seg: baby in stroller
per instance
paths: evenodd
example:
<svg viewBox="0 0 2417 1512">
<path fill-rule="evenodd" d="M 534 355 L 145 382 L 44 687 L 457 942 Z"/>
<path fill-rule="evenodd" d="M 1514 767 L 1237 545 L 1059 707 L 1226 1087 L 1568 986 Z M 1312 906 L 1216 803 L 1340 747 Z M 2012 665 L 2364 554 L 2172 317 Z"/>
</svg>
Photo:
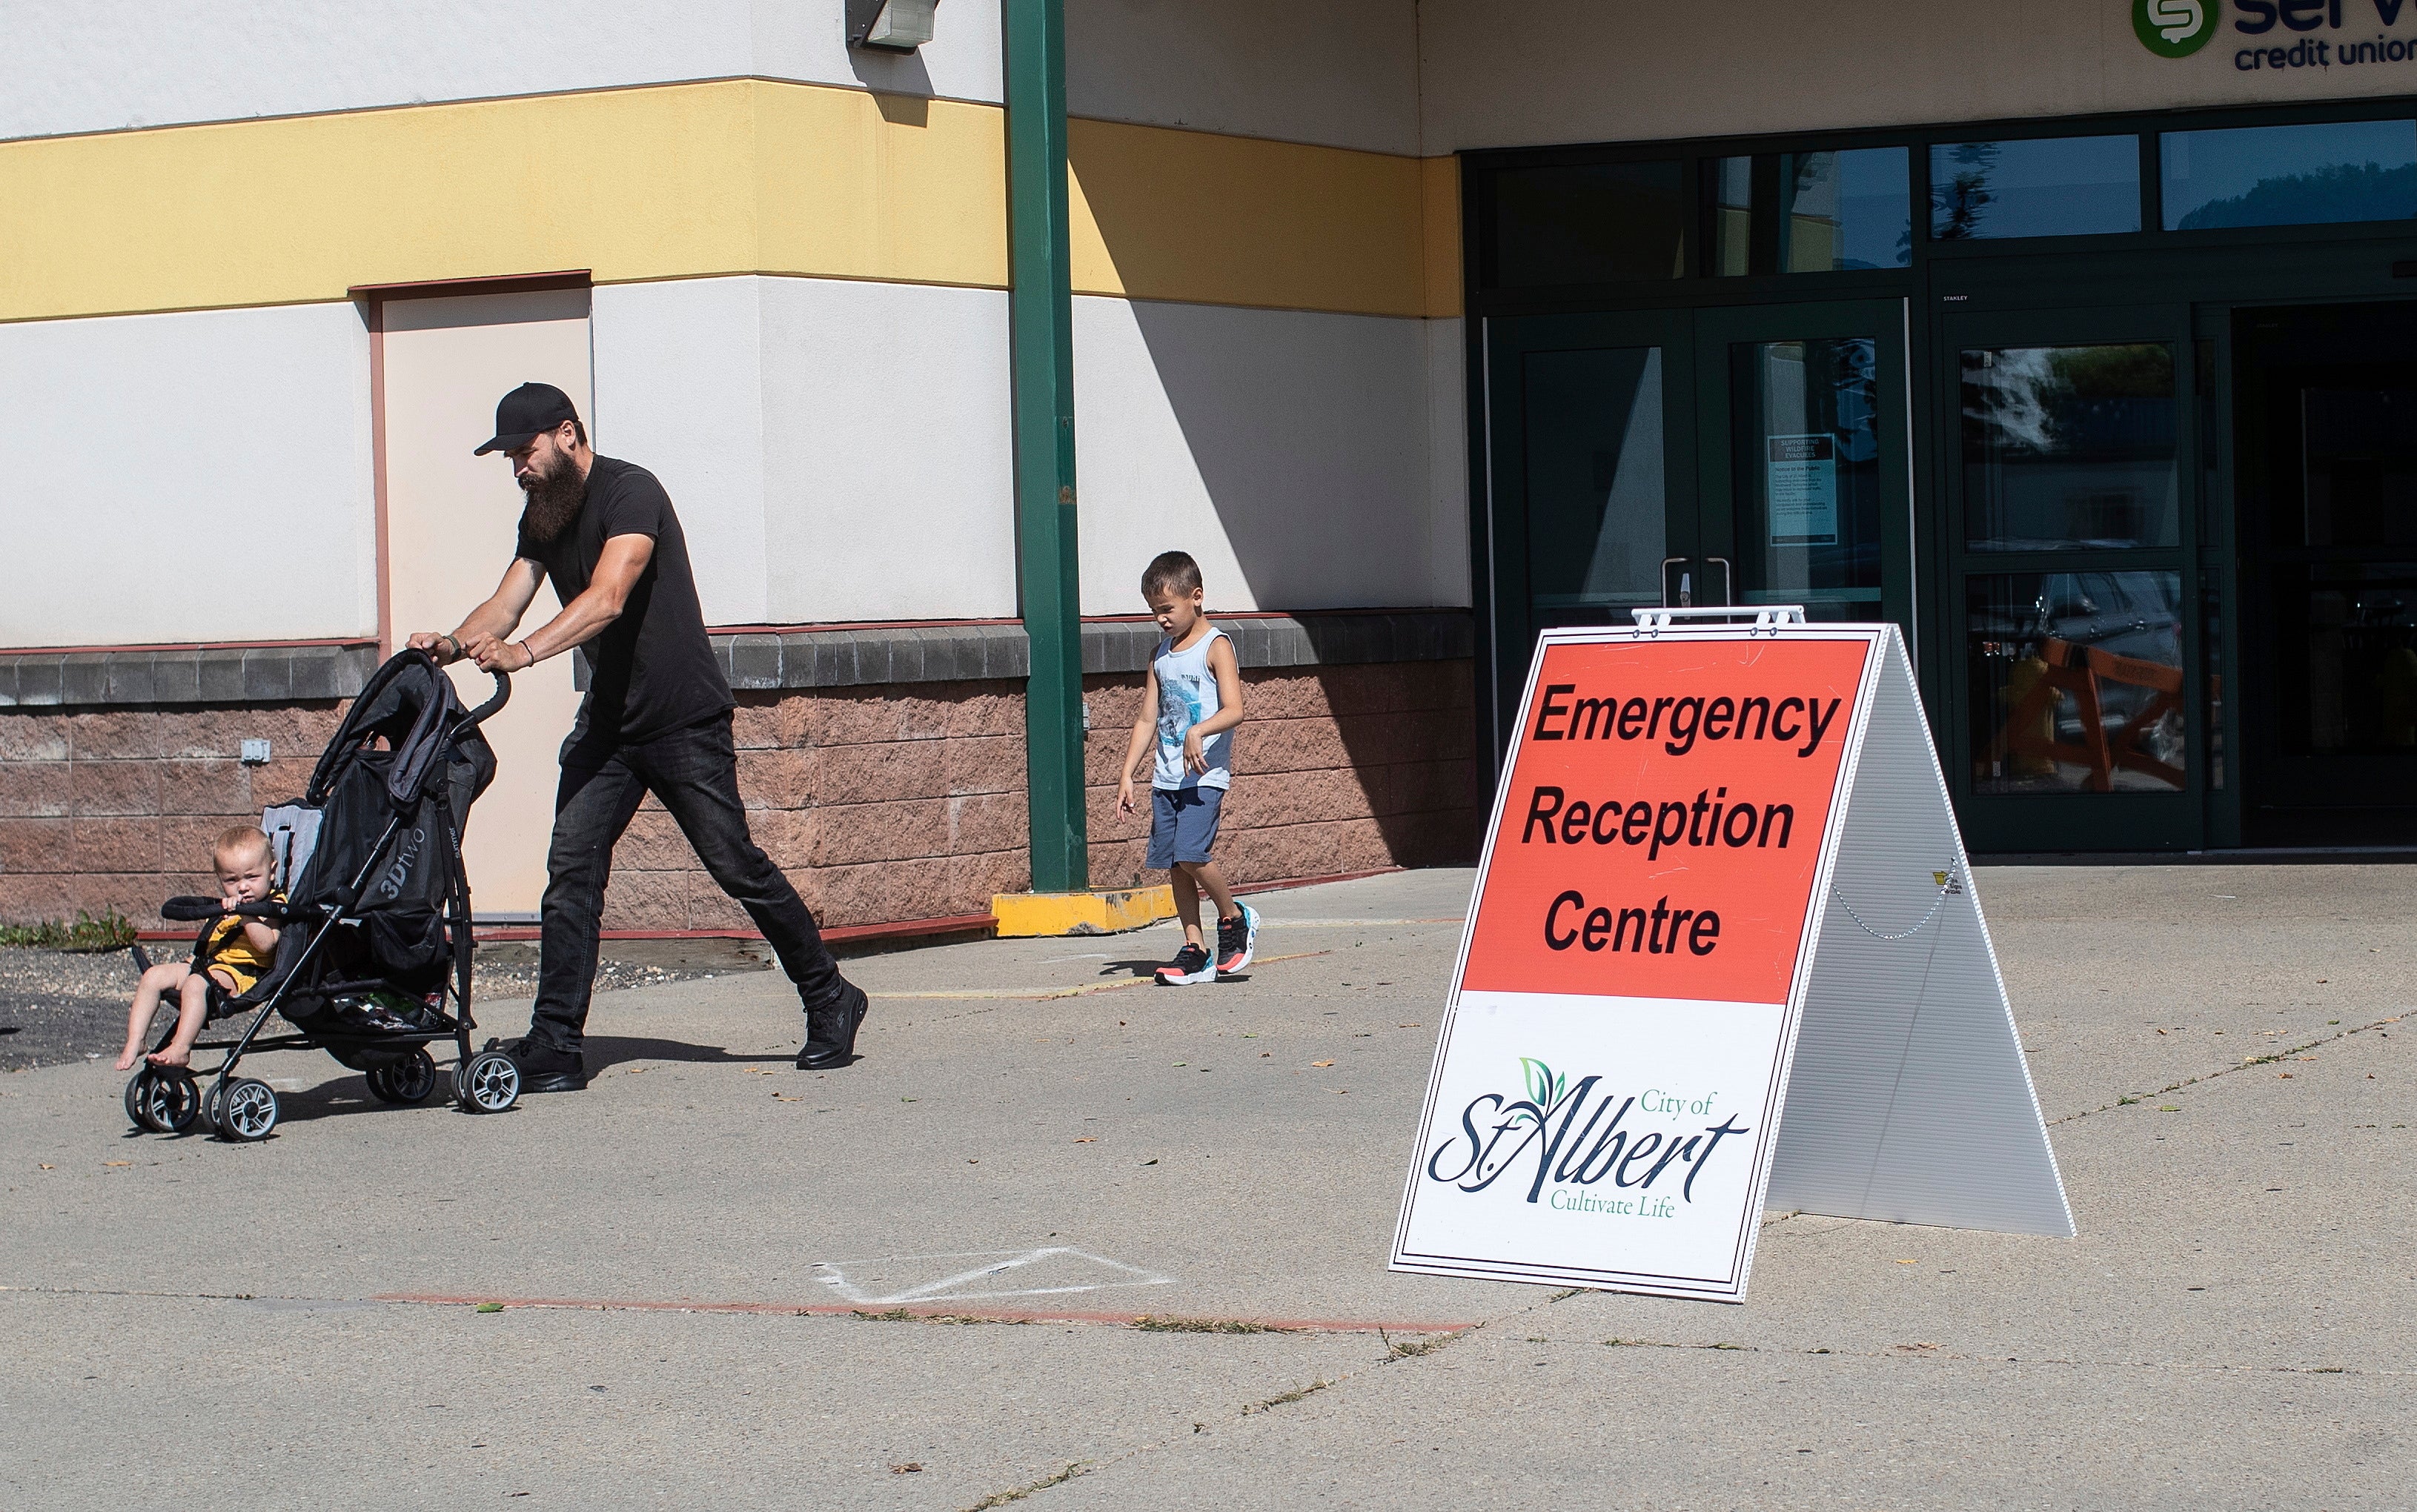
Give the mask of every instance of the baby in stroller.
<svg viewBox="0 0 2417 1512">
<path fill-rule="evenodd" d="M 273 965 L 281 935 L 277 925 L 258 918 L 225 917 L 212 930 L 195 959 L 205 964 L 198 970 L 190 961 L 155 964 L 143 973 L 131 1006 L 127 1039 L 115 1069 L 127 1071 L 144 1058 L 142 1047 L 162 998 L 175 993 L 179 999 L 178 1025 L 171 1041 L 146 1058 L 153 1066 L 188 1067 L 192 1047 L 206 1022 L 208 986 L 213 983 L 228 995 L 247 993 Z M 214 844 L 212 860 L 224 908 L 271 899 L 273 864 L 269 837 L 257 826 L 238 826 L 222 831 Z"/>
<path fill-rule="evenodd" d="M 217 858 L 221 896 L 170 897 L 160 907 L 161 918 L 199 924 L 190 965 L 155 968 L 141 960 L 144 985 L 130 1016 L 125 1109 L 138 1128 L 180 1135 L 198 1123 L 225 1139 L 266 1139 L 279 1123 L 278 1094 L 267 1082 L 238 1073 L 248 1053 L 319 1048 L 363 1076 L 369 1092 L 383 1103 L 421 1103 L 439 1085 L 432 1046 L 454 1045 L 453 1098 L 466 1112 L 495 1113 L 515 1106 L 519 1071 L 508 1054 L 472 1049 L 473 906 L 460 851 L 465 816 L 494 772 L 494 756 L 477 727 L 507 701 L 509 680 L 497 672 L 494 697 L 465 710 L 448 675 L 421 650 L 404 650 L 379 668 L 355 697 L 297 802 L 268 807 L 260 826 L 222 836 Z M 138 1052 L 155 1009 L 167 992 L 178 993 L 183 1014 L 147 1059 Z M 241 1021 L 229 1038 L 195 1038 L 213 1019 Z M 215 1071 L 196 1073 L 193 1054 L 225 1051 Z"/>
</svg>

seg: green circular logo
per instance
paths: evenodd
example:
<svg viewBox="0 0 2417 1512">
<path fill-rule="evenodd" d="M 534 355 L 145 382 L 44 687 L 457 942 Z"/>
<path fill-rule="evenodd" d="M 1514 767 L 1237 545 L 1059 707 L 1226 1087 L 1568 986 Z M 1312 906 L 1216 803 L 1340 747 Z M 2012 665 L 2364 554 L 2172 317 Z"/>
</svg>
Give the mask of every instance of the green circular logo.
<svg viewBox="0 0 2417 1512">
<path fill-rule="evenodd" d="M 2212 38 L 2217 28 L 2223 0 L 2132 0 L 2132 21 L 2136 37 L 2149 51 L 2162 57 L 2178 58 L 2196 53 Z"/>
</svg>

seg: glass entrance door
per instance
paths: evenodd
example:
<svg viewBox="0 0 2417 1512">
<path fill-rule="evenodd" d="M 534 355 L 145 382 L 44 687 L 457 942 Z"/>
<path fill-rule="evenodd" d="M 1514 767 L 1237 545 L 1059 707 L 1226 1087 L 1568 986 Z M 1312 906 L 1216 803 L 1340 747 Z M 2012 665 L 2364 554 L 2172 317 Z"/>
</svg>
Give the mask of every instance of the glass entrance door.
<svg viewBox="0 0 2417 1512">
<path fill-rule="evenodd" d="M 1536 635 L 1556 626 L 1628 623 L 1631 609 L 1695 597 L 1698 590 L 1689 564 L 1698 553 L 1694 499 L 1695 478 L 1694 353 L 1688 317 L 1684 312 L 1629 315 L 1518 317 L 1489 322 L 1486 373 L 1490 486 L 1483 551 L 1490 561 L 1488 620 L 1497 715 L 1494 753 L 1505 748 Z"/>
<path fill-rule="evenodd" d="M 1903 302 L 1878 299 L 1698 312 L 1696 332 L 1703 485 L 1700 527 L 1706 580 L 1719 583 L 1726 602 L 1746 605 L 1801 603 L 1813 620 L 1895 620 L 1910 632 L 1912 618 L 1911 527 Z"/>
<path fill-rule="evenodd" d="M 1972 848 L 1986 851 L 2191 848 L 2202 843 L 2206 727 L 2197 684 L 2197 542 L 2192 347 L 2187 309 L 2152 307 L 2114 312 L 2025 312 L 1946 318 L 1938 360 L 1942 413 L 1960 417 L 1941 466 L 1950 489 L 1950 576 L 1938 608 L 1951 643 L 1947 761 Z"/>
<path fill-rule="evenodd" d="M 2237 427 L 2235 499 L 2241 553 L 2243 827 L 2249 844 L 2337 846 L 2407 845 L 2417 841 L 2417 303 L 2238 310 L 2232 318 Z"/>
<path fill-rule="evenodd" d="M 1893 619 L 1910 628 L 1912 601 L 1904 310 L 1900 300 L 1862 300 L 1609 315 L 1507 317 L 1487 324 L 1488 491 L 1485 541 L 1497 753 L 1506 744 L 1537 634 L 1555 625 L 1626 624 L 1634 607 L 1801 603 L 1819 620 Z"/>
</svg>

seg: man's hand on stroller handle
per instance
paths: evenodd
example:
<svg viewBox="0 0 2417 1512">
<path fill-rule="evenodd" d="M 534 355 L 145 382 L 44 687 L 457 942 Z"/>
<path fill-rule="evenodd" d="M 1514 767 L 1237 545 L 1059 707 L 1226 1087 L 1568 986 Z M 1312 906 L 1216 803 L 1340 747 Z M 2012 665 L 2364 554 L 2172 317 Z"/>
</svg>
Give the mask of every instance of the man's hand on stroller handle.
<svg viewBox="0 0 2417 1512">
<path fill-rule="evenodd" d="M 494 595 L 472 612 L 453 634 L 420 632 L 410 636 L 406 644 L 447 663 L 467 658 L 491 675 L 524 670 L 541 660 L 587 642 L 618 619 L 650 561 L 654 545 L 652 537 L 631 533 L 607 538 L 585 589 L 574 595 L 550 621 L 516 642 L 507 639 L 519 625 L 545 575 L 541 565 L 526 558 L 515 558 Z"/>
</svg>

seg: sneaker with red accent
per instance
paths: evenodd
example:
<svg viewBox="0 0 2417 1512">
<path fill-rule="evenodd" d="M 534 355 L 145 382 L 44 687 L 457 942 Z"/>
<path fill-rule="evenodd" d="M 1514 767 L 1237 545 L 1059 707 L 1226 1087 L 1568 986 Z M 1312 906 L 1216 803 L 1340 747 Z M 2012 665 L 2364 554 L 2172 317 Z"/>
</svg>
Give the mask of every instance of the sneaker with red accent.
<svg viewBox="0 0 2417 1512">
<path fill-rule="evenodd" d="M 1218 929 L 1217 969 L 1220 974 L 1233 974 L 1240 972 L 1250 965 L 1254 957 L 1260 919 L 1256 911 L 1246 905 L 1238 905 L 1239 911 L 1236 918 L 1220 918 Z"/>
<path fill-rule="evenodd" d="M 1164 986 L 1179 986 L 1214 982 L 1218 970 L 1204 946 L 1188 941 L 1178 952 L 1173 962 L 1157 970 L 1156 978 L 1159 985 Z"/>
</svg>

